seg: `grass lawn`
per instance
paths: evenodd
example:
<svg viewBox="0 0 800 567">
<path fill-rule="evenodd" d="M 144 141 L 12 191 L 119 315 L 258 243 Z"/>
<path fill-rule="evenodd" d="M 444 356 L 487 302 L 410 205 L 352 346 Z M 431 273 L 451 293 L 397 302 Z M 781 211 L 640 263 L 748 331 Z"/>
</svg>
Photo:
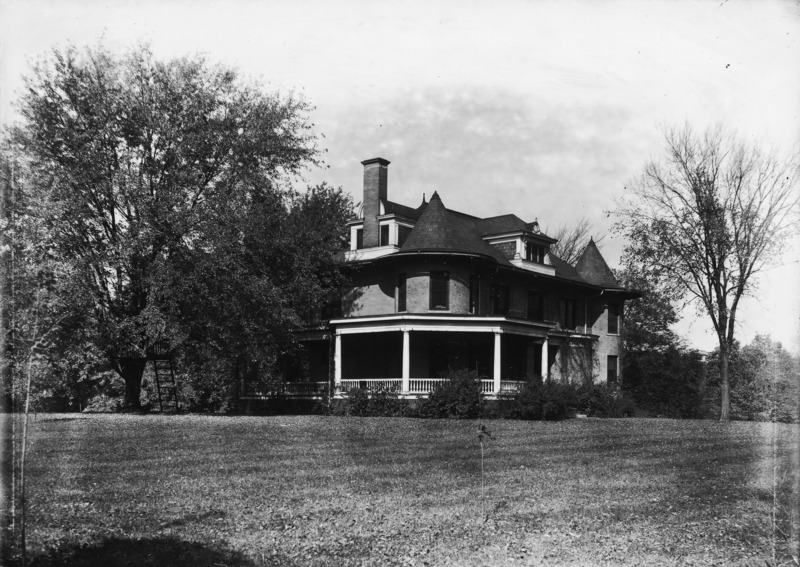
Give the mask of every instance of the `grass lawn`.
<svg viewBox="0 0 800 567">
<path fill-rule="evenodd" d="M 480 449 L 475 421 L 378 418 L 83 415 L 41 415 L 31 422 L 28 540 L 33 565 L 231 566 L 242 565 L 792 565 L 798 541 L 798 425 L 630 419 L 622 420 L 577 419 L 559 423 L 487 421 L 496 439 L 485 444 L 485 520 L 482 512 Z"/>
</svg>

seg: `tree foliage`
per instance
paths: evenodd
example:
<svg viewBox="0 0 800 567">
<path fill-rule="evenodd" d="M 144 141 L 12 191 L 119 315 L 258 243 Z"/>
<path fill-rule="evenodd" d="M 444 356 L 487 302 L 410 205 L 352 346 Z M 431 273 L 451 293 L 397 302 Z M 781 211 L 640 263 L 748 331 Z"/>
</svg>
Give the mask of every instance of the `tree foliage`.
<svg viewBox="0 0 800 567">
<path fill-rule="evenodd" d="M 731 352 L 730 363 L 731 415 L 732 419 L 765 421 L 798 422 L 800 407 L 800 360 L 782 347 L 781 343 L 774 341 L 767 335 L 757 335 L 749 345 L 741 346 L 736 342 Z M 711 363 L 708 376 L 709 387 L 708 395 L 713 396 L 717 393 L 721 382 L 717 362 L 720 356 L 719 349 L 710 354 Z"/>
<path fill-rule="evenodd" d="M 703 397 L 705 385 L 705 367 L 700 353 L 687 347 L 681 339 L 670 327 L 678 321 L 676 305 L 678 299 L 671 294 L 669 287 L 650 277 L 635 266 L 628 266 L 614 274 L 623 287 L 637 290 L 643 294 L 641 298 L 626 303 L 624 332 L 625 356 L 623 360 L 623 390 L 635 400 L 636 405 L 642 413 L 672 417 L 696 418 L 704 415 Z"/>
<path fill-rule="evenodd" d="M 160 61 L 144 46 L 118 57 L 102 47 L 80 50 L 71 47 L 54 53 L 34 67 L 19 105 L 25 121 L 13 130 L 14 152 L 25 157 L 39 181 L 31 186 L 42 206 L 36 218 L 47 229 L 53 255 L 68 268 L 59 275 L 60 298 L 91 327 L 91 340 L 126 381 L 126 405 L 137 408 L 146 353 L 154 344 L 165 342 L 173 347 L 201 343 L 195 350 L 235 358 L 255 343 L 266 344 L 278 328 L 289 330 L 296 326 L 299 294 L 312 303 L 337 284 L 331 243 L 339 243 L 334 223 L 341 223 L 349 207 L 343 192 L 323 186 L 302 194 L 291 191 L 290 182 L 306 167 L 318 164 L 320 153 L 308 120 L 309 104 L 295 96 L 265 93 L 259 85 L 244 82 L 233 69 L 212 65 L 200 57 Z"/>
<path fill-rule="evenodd" d="M 627 189 L 626 198 L 619 206 L 616 230 L 626 237 L 629 243 L 625 250 L 626 264 L 633 265 L 675 293 L 696 301 L 701 311 L 709 317 L 719 342 L 721 372 L 721 420 L 729 417 L 728 361 L 733 343 L 740 299 L 753 291 L 759 274 L 778 258 L 795 221 L 797 165 L 746 143 L 719 127 L 711 129 L 698 136 L 688 127 L 670 131 L 665 135 L 666 155 L 662 161 L 652 161 L 645 166 L 642 174 Z"/>
</svg>

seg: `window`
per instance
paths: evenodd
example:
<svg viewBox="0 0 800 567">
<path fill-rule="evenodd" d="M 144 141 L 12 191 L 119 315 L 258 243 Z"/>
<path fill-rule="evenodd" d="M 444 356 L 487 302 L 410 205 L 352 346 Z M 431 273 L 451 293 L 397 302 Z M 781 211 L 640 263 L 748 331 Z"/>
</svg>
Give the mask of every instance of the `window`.
<svg viewBox="0 0 800 567">
<path fill-rule="evenodd" d="M 359 228 L 357 229 L 356 230 L 356 249 L 362 249 L 364 248 L 363 237 L 363 228 Z"/>
<path fill-rule="evenodd" d="M 525 242 L 525 250 L 524 259 L 531 262 L 535 262 L 540 264 L 544 264 L 544 260 L 545 256 L 547 250 L 545 246 L 539 245 L 529 242 Z"/>
<path fill-rule="evenodd" d="M 398 228 L 398 241 L 397 245 L 400 246 L 404 244 L 412 230 L 410 227 L 399 225 Z"/>
<path fill-rule="evenodd" d="M 407 309 L 406 305 L 407 283 L 407 273 L 401 273 L 397 275 L 397 312 L 405 312 Z"/>
<path fill-rule="evenodd" d="M 559 321 L 563 329 L 575 329 L 576 325 L 576 303 L 574 299 L 570 299 L 562 298 L 560 301 L 560 319 Z"/>
<path fill-rule="evenodd" d="M 543 321 L 545 318 L 545 298 L 544 294 L 538 291 L 530 290 L 529 289 L 527 298 L 528 302 L 527 307 L 527 315 L 528 319 L 539 321 Z"/>
<path fill-rule="evenodd" d="M 380 225 L 380 246 L 385 246 L 390 244 L 390 225 Z"/>
<path fill-rule="evenodd" d="M 329 292 L 322 307 L 322 320 L 328 320 L 337 318 L 342 316 L 341 299 L 342 294 L 340 290 L 339 290 Z"/>
<path fill-rule="evenodd" d="M 608 334 L 619 334 L 619 305 L 616 303 L 608 303 Z"/>
<path fill-rule="evenodd" d="M 442 271 L 432 271 L 430 274 L 430 310 L 449 310 L 449 273 Z"/>
<path fill-rule="evenodd" d="M 493 314 L 505 316 L 507 315 L 510 307 L 510 290 L 508 286 L 494 284 L 491 289 L 492 299 L 492 306 Z"/>
<path fill-rule="evenodd" d="M 469 285 L 469 298 L 470 314 L 479 314 L 480 310 L 480 277 L 476 275 L 471 275 Z"/>
<path fill-rule="evenodd" d="M 618 377 L 618 356 L 614 355 L 609 355 L 607 358 L 607 382 L 610 384 L 617 383 Z"/>
</svg>

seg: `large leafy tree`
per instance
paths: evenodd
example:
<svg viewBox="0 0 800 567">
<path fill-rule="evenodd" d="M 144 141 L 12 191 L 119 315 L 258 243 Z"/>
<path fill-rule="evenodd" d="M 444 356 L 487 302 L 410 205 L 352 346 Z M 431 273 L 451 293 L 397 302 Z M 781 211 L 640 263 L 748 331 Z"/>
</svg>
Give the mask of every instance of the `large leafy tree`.
<svg viewBox="0 0 800 567">
<path fill-rule="evenodd" d="M 623 361 L 623 389 L 636 400 L 637 407 L 653 414 L 674 417 L 698 417 L 702 415 L 702 400 L 705 372 L 700 353 L 688 348 L 671 327 L 678 321 L 677 298 L 671 292 L 669 287 L 650 278 L 634 265 L 629 265 L 627 257 L 623 257 L 624 269 L 614 273 L 622 286 L 642 292 L 642 298 L 626 303 L 624 332 L 625 354 Z"/>
<path fill-rule="evenodd" d="M 728 369 L 730 353 L 733 347 L 739 305 L 742 298 L 753 291 L 759 274 L 778 257 L 795 222 L 797 165 L 749 145 L 718 126 L 698 136 L 688 127 L 670 131 L 665 136 L 666 154 L 663 160 L 648 163 L 641 174 L 626 190 L 626 195 L 617 212 L 620 219 L 616 227 L 629 241 L 626 252 L 631 262 L 654 279 L 697 302 L 700 311 L 708 316 L 718 340 L 721 383 L 721 420 L 729 420 L 730 396 Z"/>
<path fill-rule="evenodd" d="M 264 92 L 259 85 L 243 82 L 234 70 L 212 65 L 200 57 L 160 61 L 144 46 L 118 57 L 102 47 L 80 50 L 70 47 L 53 53 L 33 68 L 19 103 L 24 122 L 13 130 L 14 149 L 27 157 L 39 177 L 45 178 L 48 204 L 40 211 L 59 258 L 70 266 L 59 286 L 75 310 L 83 310 L 84 320 L 96 330 L 91 335 L 126 384 L 125 406 L 137 408 L 148 348 L 163 340 L 175 347 L 193 336 L 222 336 L 224 325 L 246 327 L 250 339 L 260 333 L 259 324 L 272 328 L 292 319 L 292 281 L 263 258 L 282 250 L 282 269 L 304 268 L 297 276 L 313 275 L 304 286 L 317 293 L 333 279 L 317 275 L 331 263 L 327 248 L 313 261 L 302 262 L 307 250 L 299 239 L 287 243 L 281 229 L 292 224 L 298 198 L 287 187 L 305 167 L 318 164 L 319 152 L 308 119 L 309 107 L 302 99 Z M 323 188 L 311 192 L 310 200 L 324 195 L 335 204 L 334 216 L 339 214 L 346 200 L 340 191 Z M 257 223 L 272 223 L 272 233 L 254 231 Z M 237 300 L 246 298 L 259 310 L 250 311 Z M 226 347 L 240 343 L 231 335 Z M 223 314 L 211 324 L 213 313 Z"/>
</svg>

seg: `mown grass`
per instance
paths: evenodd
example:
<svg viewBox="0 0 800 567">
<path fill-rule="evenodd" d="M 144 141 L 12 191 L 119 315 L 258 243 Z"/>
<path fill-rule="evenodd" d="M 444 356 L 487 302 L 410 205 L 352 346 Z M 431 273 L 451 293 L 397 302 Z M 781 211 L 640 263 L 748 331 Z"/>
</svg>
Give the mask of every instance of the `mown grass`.
<svg viewBox="0 0 800 567">
<path fill-rule="evenodd" d="M 797 552 L 797 426 L 662 420 L 574 420 L 557 423 L 497 421 L 487 423 L 496 438 L 486 445 L 486 522 L 481 514 L 478 422 L 387 418 L 166 416 L 149 415 L 39 416 L 33 424 L 29 464 L 29 549 L 35 565 L 153 565 L 158 566 L 247 565 L 762 565 L 788 564 Z M 777 531 L 772 529 L 773 508 L 777 517 Z"/>
</svg>

